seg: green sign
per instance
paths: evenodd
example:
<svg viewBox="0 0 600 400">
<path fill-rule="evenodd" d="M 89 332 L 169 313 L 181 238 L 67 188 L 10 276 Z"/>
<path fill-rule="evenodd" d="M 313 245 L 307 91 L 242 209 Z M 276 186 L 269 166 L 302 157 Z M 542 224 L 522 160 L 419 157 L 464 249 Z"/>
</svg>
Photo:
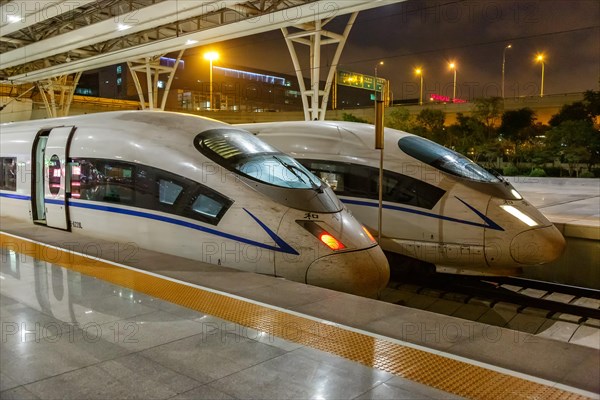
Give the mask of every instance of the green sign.
<svg viewBox="0 0 600 400">
<path fill-rule="evenodd" d="M 352 72 L 337 70 L 337 83 L 341 85 L 382 92 L 386 82 L 386 80 L 382 78 L 377 78 L 370 76 Z M 375 90 L 375 80 L 377 84 Z"/>
</svg>

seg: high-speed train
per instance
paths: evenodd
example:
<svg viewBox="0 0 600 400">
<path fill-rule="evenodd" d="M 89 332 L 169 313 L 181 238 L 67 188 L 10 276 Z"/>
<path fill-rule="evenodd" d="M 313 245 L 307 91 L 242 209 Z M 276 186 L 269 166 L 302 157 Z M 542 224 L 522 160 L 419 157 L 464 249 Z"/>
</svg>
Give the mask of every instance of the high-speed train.
<svg viewBox="0 0 600 400">
<path fill-rule="evenodd" d="M 37 224 L 115 241 L 133 241 L 140 247 L 221 265 L 361 295 L 374 297 L 386 285 L 389 278 L 389 266 L 385 255 L 367 229 L 358 222 L 337 198 L 332 189 L 290 157 L 243 130 L 217 121 L 189 115 L 158 111 L 123 111 L 8 124 L 1 125 L 0 214 Z"/>
<path fill-rule="evenodd" d="M 383 214 L 380 245 L 398 261 L 421 260 L 419 267 L 435 268 L 441 272 L 500 275 L 517 273 L 525 266 L 548 263 L 559 257 L 565 246 L 564 238 L 554 225 L 529 203 L 505 180 L 490 173 L 464 156 L 424 138 L 397 130 L 386 128 L 384 134 Z M 374 149 L 374 126 L 366 124 L 334 121 L 300 121 L 247 124 L 236 125 L 253 133 L 266 142 L 294 157 L 331 187 L 359 220 L 375 235 L 378 231 L 378 190 L 380 151 Z"/>
</svg>

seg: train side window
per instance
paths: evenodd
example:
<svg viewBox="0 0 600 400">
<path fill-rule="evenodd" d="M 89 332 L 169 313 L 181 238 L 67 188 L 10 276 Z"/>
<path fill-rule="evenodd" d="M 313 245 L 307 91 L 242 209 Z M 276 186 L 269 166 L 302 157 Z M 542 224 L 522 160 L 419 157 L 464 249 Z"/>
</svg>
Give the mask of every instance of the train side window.
<svg viewBox="0 0 600 400">
<path fill-rule="evenodd" d="M 197 184 L 197 189 L 195 195 L 192 196 L 189 206 L 184 213 L 184 216 L 190 217 L 202 221 L 217 225 L 225 213 L 234 201 L 202 185 Z"/>
<path fill-rule="evenodd" d="M 0 190 L 16 191 L 16 172 L 17 174 L 16 165 L 16 157 L 2 157 L 0 160 Z"/>
<path fill-rule="evenodd" d="M 158 179 L 159 191 L 159 202 L 163 204 L 172 205 L 175 203 L 183 191 L 183 186 L 169 180 L 163 179 Z"/>
<path fill-rule="evenodd" d="M 87 200 L 128 204 L 133 204 L 135 198 L 134 181 L 135 166 L 125 163 L 114 163 L 109 160 L 74 160 L 72 167 L 71 192 L 73 197 Z"/>
<path fill-rule="evenodd" d="M 224 206 L 224 205 L 217 201 L 203 194 L 199 194 L 192 204 L 192 210 L 195 212 L 206 215 L 210 217 L 216 217 Z"/>
<path fill-rule="evenodd" d="M 356 164 L 331 161 L 326 162 L 315 160 L 300 160 L 307 168 L 328 182 L 337 195 L 376 199 L 378 195 L 378 185 L 379 169 Z M 412 177 L 386 170 L 384 174 L 383 185 L 383 200 L 425 208 L 432 209 L 444 194 L 444 190 Z M 335 185 L 331 185 L 332 180 Z"/>
</svg>

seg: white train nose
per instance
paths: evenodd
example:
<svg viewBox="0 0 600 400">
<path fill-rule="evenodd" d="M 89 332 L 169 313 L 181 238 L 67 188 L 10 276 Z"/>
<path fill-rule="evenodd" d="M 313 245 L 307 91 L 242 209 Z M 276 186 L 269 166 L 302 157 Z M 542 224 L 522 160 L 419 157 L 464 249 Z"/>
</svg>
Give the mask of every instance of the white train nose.
<svg viewBox="0 0 600 400">
<path fill-rule="evenodd" d="M 564 237 L 554 225 L 528 230 L 516 235 L 512 240 L 510 246 L 510 252 L 511 256 L 516 262 L 527 265 L 544 264 L 554 261 L 561 255 L 564 250 L 566 243 Z"/>
<path fill-rule="evenodd" d="M 306 283 L 362 296 L 375 298 L 388 283 L 390 274 L 388 261 L 380 247 L 376 246 L 366 250 L 331 254 L 320 258 L 311 263 L 306 273 Z"/>
</svg>

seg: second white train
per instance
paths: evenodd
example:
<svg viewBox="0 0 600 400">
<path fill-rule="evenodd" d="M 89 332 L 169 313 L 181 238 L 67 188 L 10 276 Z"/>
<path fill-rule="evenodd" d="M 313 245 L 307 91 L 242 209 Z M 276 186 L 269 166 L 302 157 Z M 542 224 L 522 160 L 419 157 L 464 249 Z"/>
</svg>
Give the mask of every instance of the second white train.
<svg viewBox="0 0 600 400">
<path fill-rule="evenodd" d="M 564 238 L 554 225 L 503 179 L 490 173 L 464 156 L 424 138 L 386 127 L 385 134 L 383 196 L 382 248 L 391 253 L 434 264 L 438 271 L 497 275 L 512 274 L 522 267 L 547 263 L 559 257 L 565 246 Z M 380 151 L 374 149 L 374 129 L 373 125 L 336 121 L 297 121 L 238 125 L 279 149 L 290 154 L 323 180 L 328 183 L 359 220 L 375 234 L 378 228 L 378 180 Z"/>
</svg>

